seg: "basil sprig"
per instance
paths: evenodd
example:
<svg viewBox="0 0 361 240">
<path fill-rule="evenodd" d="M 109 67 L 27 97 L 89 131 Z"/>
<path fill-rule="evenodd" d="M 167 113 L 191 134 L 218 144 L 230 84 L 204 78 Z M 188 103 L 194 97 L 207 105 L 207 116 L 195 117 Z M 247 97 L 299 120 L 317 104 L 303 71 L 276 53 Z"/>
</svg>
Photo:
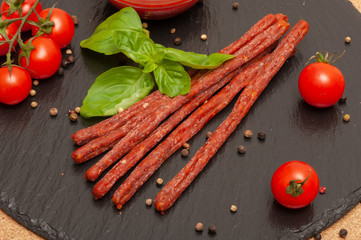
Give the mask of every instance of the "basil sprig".
<svg viewBox="0 0 361 240">
<path fill-rule="evenodd" d="M 199 54 L 191 52 L 185 52 L 179 49 L 167 48 L 159 44 L 154 43 L 149 37 L 149 32 L 142 28 L 142 23 L 134 8 L 126 7 L 109 17 L 102 23 L 98 26 L 92 36 L 80 43 L 80 46 L 107 55 L 122 53 L 140 65 L 138 67 L 117 67 L 109 70 L 99 76 L 89 90 L 81 108 L 81 113 L 83 117 L 101 116 L 108 116 L 116 114 L 118 107 L 125 109 L 148 95 L 154 86 L 153 76 L 160 92 L 171 97 L 187 94 L 190 90 L 191 80 L 189 76 L 182 65 L 191 67 L 197 69 L 213 69 L 235 56 L 230 55 L 215 53 L 208 56 L 204 54 Z"/>
</svg>

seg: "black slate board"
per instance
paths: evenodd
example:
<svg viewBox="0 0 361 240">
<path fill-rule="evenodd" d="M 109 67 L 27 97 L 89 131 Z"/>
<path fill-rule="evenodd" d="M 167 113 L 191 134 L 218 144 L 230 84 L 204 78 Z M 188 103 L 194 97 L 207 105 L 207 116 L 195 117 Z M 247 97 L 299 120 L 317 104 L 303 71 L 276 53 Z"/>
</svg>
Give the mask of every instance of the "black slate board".
<svg viewBox="0 0 361 240">
<path fill-rule="evenodd" d="M 84 0 L 80 1 L 62 0 L 56 6 L 78 16 L 80 22 L 70 47 L 74 53 L 77 62 L 65 72 L 63 77 L 56 76 L 40 82 L 37 95 L 16 106 L 0 105 L 0 207 L 22 224 L 48 239 L 283 239 L 304 239 L 328 226 L 353 207 L 361 198 L 359 171 L 361 167 L 359 143 L 361 139 L 361 94 L 360 70 L 361 34 L 361 16 L 347 0 L 294 1 L 284 0 L 241 0 L 239 10 L 232 10 L 232 1 L 205 0 L 178 17 L 162 21 L 148 21 L 152 39 L 167 46 L 173 46 L 172 42 L 175 37 L 182 37 L 181 49 L 203 53 L 214 53 L 239 37 L 264 15 L 279 12 L 286 14 L 292 26 L 301 18 L 309 22 L 311 27 L 310 32 L 300 45 L 295 56 L 289 60 L 271 82 L 239 126 L 196 180 L 163 217 L 152 208 L 147 208 L 144 202 L 146 198 L 154 198 L 160 189 L 154 181 L 161 176 L 167 183 L 186 163 L 178 151 L 161 167 L 124 207 L 120 215 L 111 202 L 111 194 L 98 201 L 93 200 L 91 193 L 93 184 L 83 181 L 83 174 L 95 161 L 80 165 L 74 164 L 70 156 L 76 148 L 70 138 L 71 134 L 100 120 L 96 119 L 87 120 L 81 119 L 76 123 L 71 123 L 67 118 L 67 110 L 80 105 L 88 89 L 99 74 L 112 67 L 127 63 L 123 56 L 104 56 L 79 48 L 79 42 L 90 35 L 97 25 L 116 10 L 104 0 Z M 310 56 L 321 50 L 347 52 L 335 65 L 343 71 L 346 81 L 347 103 L 324 109 L 314 109 L 302 101 L 297 89 L 297 77 Z M 299 210 L 287 210 L 274 201 L 269 184 L 273 172 L 283 163 L 294 159 L 305 161 L 312 165 L 318 173 L 321 185 L 328 186 L 326 195 L 319 195 L 311 205 Z M 205 132 L 214 130 L 232 109 L 232 104 L 217 116 L 197 135 L 190 141 L 192 156 L 205 141 Z M 217 235 L 212 236 L 204 232 L 200 234 L 194 231 L 195 222 L 217 225 Z M 266 142 L 259 142 L 256 138 L 246 141 L 241 134 L 248 128 L 255 132 L 263 131 L 267 133 Z M 236 148 L 241 143 L 249 149 L 245 155 L 238 155 Z M 52 107 L 57 107 L 60 114 L 55 118 L 51 118 L 48 111 Z M 351 114 L 351 121 L 345 124 L 341 118 L 344 113 Z M 238 212 L 231 215 L 229 208 L 231 204 L 238 205 Z M 35 109 L 30 109 L 30 103 L 34 98 L 40 105 Z M 199 36 L 205 32 L 208 36 L 208 41 L 201 41 Z M 348 46 L 344 42 L 345 36 L 351 36 L 352 42 Z M 173 36 L 169 32 L 171 27 L 178 29 Z M 44 7 L 50 7 L 53 3 L 44 1 Z"/>
</svg>

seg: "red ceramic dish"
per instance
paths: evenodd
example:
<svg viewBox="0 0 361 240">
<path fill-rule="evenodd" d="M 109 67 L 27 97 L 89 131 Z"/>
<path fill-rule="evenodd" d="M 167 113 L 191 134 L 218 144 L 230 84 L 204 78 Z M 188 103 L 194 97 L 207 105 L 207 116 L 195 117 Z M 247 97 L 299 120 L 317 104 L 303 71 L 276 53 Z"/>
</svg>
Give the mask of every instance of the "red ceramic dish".
<svg viewBox="0 0 361 240">
<path fill-rule="evenodd" d="M 198 0 L 108 0 L 111 4 L 120 9 L 124 7 L 133 7 L 138 13 L 142 19 L 163 19 L 172 17 L 177 15 L 187 10 L 198 2 Z"/>
</svg>

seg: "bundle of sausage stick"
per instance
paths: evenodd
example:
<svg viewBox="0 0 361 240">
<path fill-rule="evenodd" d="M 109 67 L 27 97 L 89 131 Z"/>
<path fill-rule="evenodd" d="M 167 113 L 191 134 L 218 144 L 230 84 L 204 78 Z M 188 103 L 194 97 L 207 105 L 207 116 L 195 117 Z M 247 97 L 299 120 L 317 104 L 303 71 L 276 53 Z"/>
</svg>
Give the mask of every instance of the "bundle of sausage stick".
<svg viewBox="0 0 361 240">
<path fill-rule="evenodd" d="M 96 200 L 102 198 L 122 176 L 140 161 L 128 177 L 113 194 L 113 201 L 119 210 L 169 157 L 204 127 L 206 123 L 230 103 L 237 94 L 242 91 L 230 114 L 219 126 L 216 130 L 185 166 L 157 195 L 154 202 L 156 209 L 162 213 L 171 207 L 180 195 L 190 184 L 215 154 L 241 121 L 261 93 L 288 58 L 294 54 L 298 44 L 308 32 L 309 26 L 307 22 L 301 20 L 280 40 L 290 27 L 286 16 L 282 14 L 269 14 L 259 21 L 239 39 L 219 52 L 236 56 L 216 69 L 208 70 L 193 71 L 191 89 L 188 94 L 171 98 L 156 91 L 152 93 L 137 103 L 116 115 L 90 127 L 80 130 L 72 135 L 75 144 L 82 145 L 71 155 L 75 162 L 82 163 L 106 151 L 107 153 L 85 173 L 85 180 L 96 181 L 106 169 L 112 167 L 95 185 L 92 192 Z"/>
</svg>

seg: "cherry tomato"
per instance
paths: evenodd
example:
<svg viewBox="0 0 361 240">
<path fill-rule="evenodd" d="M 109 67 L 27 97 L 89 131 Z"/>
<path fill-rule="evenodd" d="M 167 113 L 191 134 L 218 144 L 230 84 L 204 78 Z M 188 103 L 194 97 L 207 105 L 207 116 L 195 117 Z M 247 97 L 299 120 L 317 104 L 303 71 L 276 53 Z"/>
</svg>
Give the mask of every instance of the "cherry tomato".
<svg viewBox="0 0 361 240">
<path fill-rule="evenodd" d="M 58 44 L 61 49 L 67 46 L 71 41 L 74 35 L 74 23 L 72 17 L 62 9 L 54 8 L 52 12 L 49 20 L 54 22 L 54 26 L 52 28 L 51 33 L 47 35 L 52 39 Z M 46 18 L 50 10 L 51 9 L 44 9 L 40 14 L 40 16 L 44 19 Z M 40 27 L 34 26 L 32 28 L 32 34 L 34 37 L 37 33 Z"/>
<path fill-rule="evenodd" d="M 298 84 L 299 91 L 303 99 L 309 104 L 313 106 L 321 108 L 333 106 L 342 96 L 345 88 L 345 81 L 343 75 L 339 69 L 334 66 L 327 63 L 321 62 L 317 62 L 309 65 L 304 68 L 299 77 Z"/>
<path fill-rule="evenodd" d="M 31 78 L 29 74 L 25 69 L 15 66 L 13 66 L 11 70 L 11 76 L 8 67 L 0 67 L 0 102 L 5 104 L 12 105 L 17 104 L 21 102 L 28 96 L 32 86 L 32 82 Z"/>
<path fill-rule="evenodd" d="M 8 16 L 7 15 L 8 12 L 10 7 L 9 6 L 5 1 L 3 1 L 1 7 L 1 11 L 4 18 L 9 19 L 20 18 L 18 10 Z M 29 11 L 36 1 L 37 0 L 25 0 L 22 5 L 21 7 L 22 9 L 22 16 L 25 16 Z M 28 20 L 34 21 L 36 22 L 39 20 L 38 19 L 35 12 L 34 12 L 29 16 Z M 22 29 L 22 31 L 26 31 L 31 29 L 32 27 L 32 25 L 28 23 L 25 23 Z M 42 7 L 40 3 L 35 7 L 35 11 L 38 13 L 40 13 L 42 11 Z M 18 21 L 16 22 L 18 26 L 20 25 L 20 21 Z"/>
<path fill-rule="evenodd" d="M 10 40 L 11 40 L 16 33 L 18 28 L 18 27 L 15 23 L 11 23 L 6 29 L 6 33 Z M 0 56 L 6 55 L 8 51 L 9 48 L 9 44 L 7 43 L 1 43 L 0 46 Z M 0 37 L 0 41 L 4 41 L 6 40 L 1 34 Z M 14 51 L 16 44 L 17 46 L 17 41 L 15 41 L 13 47 L 12 51 Z"/>
<path fill-rule="evenodd" d="M 57 44 L 51 39 L 47 37 L 41 36 L 33 39 L 34 40 L 30 43 L 36 48 L 31 51 L 29 59 L 29 64 L 27 64 L 26 57 L 22 56 L 19 63 L 23 67 L 27 69 L 32 77 L 36 79 L 44 79 L 50 77 L 56 73 L 61 63 L 62 55 L 61 57 L 61 52 Z M 23 53 L 21 49 L 20 54 Z"/>
<path fill-rule="evenodd" d="M 304 162 L 298 161 L 290 161 L 285 163 L 278 168 L 273 175 L 271 182 L 271 186 L 272 192 L 276 200 L 282 205 L 288 208 L 296 209 L 304 207 L 310 204 L 314 200 L 318 193 L 319 187 L 319 179 L 317 174 L 313 168 L 308 164 Z"/>
</svg>

